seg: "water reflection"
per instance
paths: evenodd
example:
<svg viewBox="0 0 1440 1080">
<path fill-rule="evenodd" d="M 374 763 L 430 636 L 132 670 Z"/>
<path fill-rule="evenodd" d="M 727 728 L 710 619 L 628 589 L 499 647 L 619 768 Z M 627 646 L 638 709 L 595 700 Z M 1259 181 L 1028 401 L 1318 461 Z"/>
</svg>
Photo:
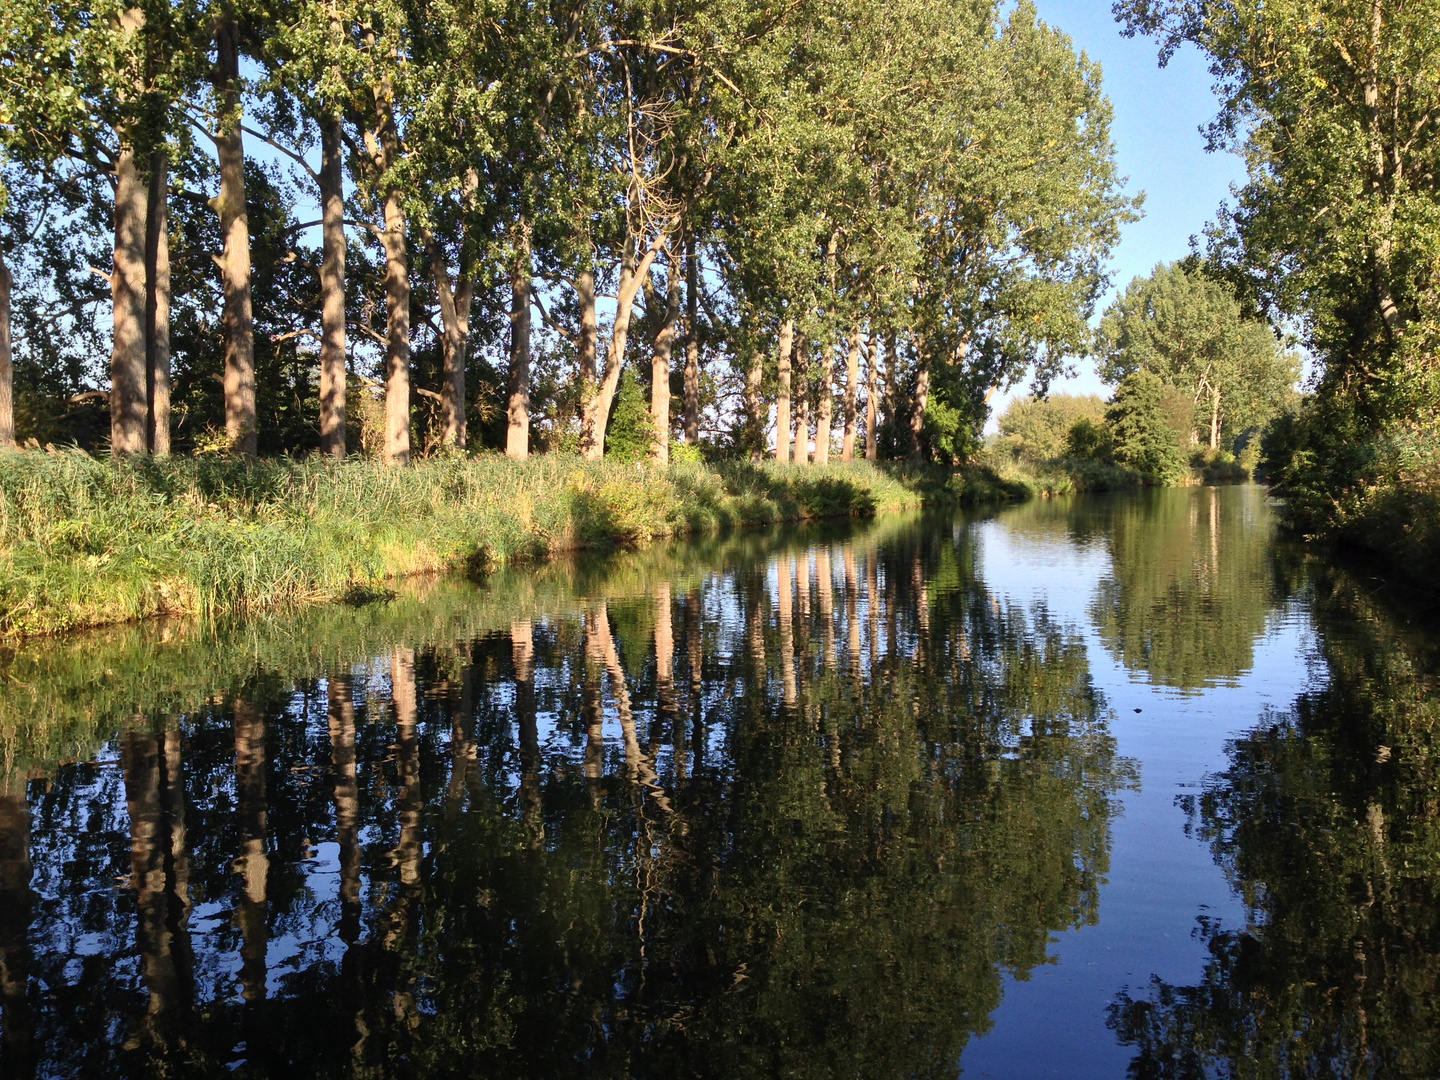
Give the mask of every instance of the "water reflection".
<svg viewBox="0 0 1440 1080">
<path fill-rule="evenodd" d="M 966 534 L 926 522 L 894 522 L 852 535 L 746 538 L 496 577 L 482 587 L 431 583 L 362 610 L 325 609 L 204 630 L 151 624 L 13 656 L 0 700 L 5 787 L 0 787 L 0 974 L 5 1070 L 18 1075 L 343 1075 L 886 1076 L 953 1075 L 968 1037 L 987 1028 L 1004 977 L 1043 963 L 1051 933 L 1095 921 L 1117 791 L 1136 776 L 1117 752 L 1077 629 L 992 595 L 978 578 Z"/>
<path fill-rule="evenodd" d="M 1278 591 L 1271 563 L 1272 521 L 1260 489 L 1211 488 L 1154 490 L 1129 497 L 1078 501 L 1069 523 L 1076 538 L 1102 536 L 1110 552 L 1111 571 L 1101 581 L 1090 613 L 1108 652 L 1142 680 L 1190 695 L 1212 686 L 1233 683 L 1253 668 L 1254 644 L 1276 602 Z"/>
<path fill-rule="evenodd" d="M 1344 571 L 1313 561 L 1290 568 L 1308 587 L 1327 680 L 1283 710 L 1264 715 L 1230 744 L 1228 768 L 1207 780 L 1203 794 L 1186 802 L 1193 832 L 1209 846 L 1248 909 L 1243 926 L 1202 918 L 1199 931 L 1210 952 L 1203 978 L 1192 986 L 1155 980 L 1148 989 L 1126 992 L 1111 1010 L 1111 1027 L 1137 1051 L 1130 1075 L 1149 1078 L 1248 1077 L 1354 1077 L 1419 1078 L 1440 1075 L 1440 696 L 1440 639 L 1432 624 L 1410 625 Z"/>
</svg>

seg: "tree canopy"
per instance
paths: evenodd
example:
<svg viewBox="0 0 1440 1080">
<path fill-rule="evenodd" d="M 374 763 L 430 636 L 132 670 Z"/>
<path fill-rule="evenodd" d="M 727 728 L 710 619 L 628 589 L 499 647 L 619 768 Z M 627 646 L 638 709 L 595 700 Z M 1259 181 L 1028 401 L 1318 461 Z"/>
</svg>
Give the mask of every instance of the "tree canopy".
<svg viewBox="0 0 1440 1080">
<path fill-rule="evenodd" d="M 1116 173 L 1099 70 L 1032 7 L 981 0 L 852 7 L 812 0 L 777 9 L 745 0 L 647 5 L 571 0 L 533 7 L 399 0 L 358 8 L 291 0 L 278 4 L 18 0 L 0 12 L 0 170 L 13 198 L 0 219 L 14 357 L 15 418 L 0 417 L 0 441 L 69 441 L 122 453 L 222 449 L 241 453 L 372 452 L 396 464 L 443 447 L 602 451 L 625 369 L 650 399 L 652 454 L 663 458 L 673 437 L 720 452 L 758 453 L 784 442 L 823 462 L 831 451 L 957 458 L 975 444 L 990 391 L 1032 376 L 1039 389 L 1086 349 L 1109 250 L 1136 208 Z M 96 357 L 109 336 L 109 369 Z"/>
</svg>

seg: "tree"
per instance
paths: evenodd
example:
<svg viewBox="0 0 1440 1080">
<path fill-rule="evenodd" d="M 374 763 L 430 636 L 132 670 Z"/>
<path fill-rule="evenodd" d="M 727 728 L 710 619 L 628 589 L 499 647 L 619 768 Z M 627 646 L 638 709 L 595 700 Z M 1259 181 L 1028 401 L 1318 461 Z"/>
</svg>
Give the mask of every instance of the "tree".
<svg viewBox="0 0 1440 1080">
<path fill-rule="evenodd" d="M 1093 395 L 1084 396 L 1053 394 L 1046 398 L 1015 398 L 999 419 L 999 431 L 1011 453 L 1032 462 L 1042 463 L 1063 457 L 1069 450 L 1072 430 L 1083 421 L 1101 421 L 1106 407 L 1102 399 Z"/>
<path fill-rule="evenodd" d="M 1159 377 L 1149 371 L 1137 370 L 1122 381 L 1106 413 L 1106 420 L 1112 434 L 1114 459 L 1120 464 L 1135 471 L 1149 482 L 1162 485 L 1175 482 L 1185 475 L 1186 467 L 1177 439 L 1177 434 L 1167 421 L 1164 405 L 1164 386 Z"/>
<path fill-rule="evenodd" d="M 1434 331 L 1440 306 L 1440 233 L 1435 214 L 1440 185 L 1440 4 L 1433 0 L 1374 0 L 1338 5 L 1252 0 L 1120 0 L 1115 9 L 1129 33 L 1155 36 L 1163 65 L 1183 44 L 1193 44 L 1208 56 L 1222 110 L 1208 130 L 1210 146 L 1242 152 L 1250 174 L 1233 207 L 1224 208 L 1210 236 L 1208 257 L 1258 309 L 1295 323 L 1320 367 L 1315 394 L 1304 409 L 1290 465 L 1283 477 L 1287 515 L 1309 531 L 1351 528 L 1392 500 L 1416 503 L 1440 468 L 1432 448 L 1440 443 L 1440 419 L 1434 407 L 1440 376 Z"/>
<path fill-rule="evenodd" d="M 1180 263 L 1158 265 L 1148 278 L 1136 278 L 1107 309 L 1098 336 L 1100 373 L 1107 382 L 1118 383 L 1137 370 L 1149 371 L 1168 384 L 1188 393 L 1195 404 L 1195 424 L 1208 432 L 1208 447 L 1214 452 L 1222 447 L 1222 429 L 1231 441 L 1246 429 L 1262 427 L 1276 414 L 1299 375 L 1299 361 L 1294 353 L 1279 346 L 1272 328 L 1260 319 L 1246 318 L 1230 287 Z"/>
</svg>

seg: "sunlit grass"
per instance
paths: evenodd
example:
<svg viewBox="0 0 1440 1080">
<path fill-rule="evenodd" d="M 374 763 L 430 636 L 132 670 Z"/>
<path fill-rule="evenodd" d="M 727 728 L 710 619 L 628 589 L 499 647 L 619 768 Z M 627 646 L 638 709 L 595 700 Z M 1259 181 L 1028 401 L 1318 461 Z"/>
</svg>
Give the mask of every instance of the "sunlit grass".
<svg viewBox="0 0 1440 1080">
<path fill-rule="evenodd" d="M 401 576 L 452 569 L 477 569 L 606 544 L 634 545 L 662 537 L 775 522 L 874 513 L 938 500 L 1012 495 L 1003 485 L 988 489 L 982 478 L 854 463 L 819 467 L 679 464 L 668 466 L 596 463 L 553 454 L 518 463 L 498 455 L 425 461 L 405 469 L 386 469 L 371 461 L 271 460 L 248 462 L 208 458 L 139 459 L 113 463 L 76 452 L 17 452 L 0 453 L 0 639 L 169 614 L 208 615 L 331 599 Z"/>
</svg>

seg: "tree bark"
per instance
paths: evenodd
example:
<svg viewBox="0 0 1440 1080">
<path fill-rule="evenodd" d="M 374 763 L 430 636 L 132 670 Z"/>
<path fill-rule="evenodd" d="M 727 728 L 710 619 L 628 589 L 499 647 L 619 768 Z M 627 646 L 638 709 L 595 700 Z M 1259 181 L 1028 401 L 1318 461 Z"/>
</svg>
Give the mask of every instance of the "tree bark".
<svg viewBox="0 0 1440 1080">
<path fill-rule="evenodd" d="M 794 406 L 795 419 L 794 460 L 796 464 L 808 464 L 810 460 L 810 430 L 809 373 L 807 343 L 806 337 L 802 334 L 796 338 L 794 346 Z"/>
<path fill-rule="evenodd" d="M 123 144 L 115 162 L 115 234 L 114 267 L 111 279 L 113 315 L 113 336 L 110 401 L 112 454 L 144 453 L 147 445 L 147 425 L 145 312 L 146 302 L 145 249 L 147 195 L 138 175 L 134 147 Z"/>
<path fill-rule="evenodd" d="M 161 148 L 151 154 L 151 174 L 147 200 L 146 231 L 146 326 L 148 418 L 147 423 L 147 441 L 150 452 L 156 455 L 169 455 L 171 447 L 171 352 L 170 348 L 171 276 L 168 225 L 168 152 Z"/>
<path fill-rule="evenodd" d="M 746 392 L 748 458 L 753 463 L 758 463 L 762 460 L 764 449 L 765 414 L 762 394 L 764 353 L 757 349 L 752 353 L 752 361 L 747 373 Z"/>
<path fill-rule="evenodd" d="M 227 438 L 233 451 L 252 457 L 257 451 L 257 427 L 250 250 L 242 142 L 238 29 L 232 13 L 228 9 L 216 29 L 217 59 L 215 79 L 223 110 L 216 139 L 221 189 L 216 202 L 223 246 L 220 266 L 224 298 L 223 319 L 226 343 L 224 389 Z"/>
<path fill-rule="evenodd" d="M 515 259 L 511 268 L 511 334 L 507 394 L 507 422 L 506 455 L 515 460 L 523 461 L 528 459 L 530 422 L 529 413 L 530 394 L 532 257 L 529 224 L 521 221 Z"/>
<path fill-rule="evenodd" d="M 818 465 L 828 465 L 831 443 L 834 395 L 833 390 L 833 354 L 827 343 L 820 356 L 818 387 L 819 397 L 813 462 Z"/>
<path fill-rule="evenodd" d="M 652 362 L 651 419 L 654 432 L 653 456 L 659 463 L 667 463 L 669 455 L 670 413 L 670 376 L 674 344 L 681 301 L 680 260 L 672 256 L 667 274 L 667 301 L 661 324 L 656 334 Z M 689 402 L 688 382 L 689 374 L 687 361 L 686 407 Z"/>
<path fill-rule="evenodd" d="M 0 251 L 0 450 L 13 447 L 15 440 L 13 400 L 13 353 L 11 323 L 11 301 L 13 286 L 13 277 Z"/>
<path fill-rule="evenodd" d="M 321 454 L 342 460 L 347 453 L 346 438 L 347 402 L 345 284 L 346 239 L 343 222 L 343 146 L 340 119 L 327 119 L 321 124 L 322 156 L 319 178 L 322 218 L 322 258 L 319 275 L 322 329 L 319 378 Z"/>
<path fill-rule="evenodd" d="M 695 445 L 699 439 L 700 405 L 700 349 L 698 337 L 698 316 L 699 294 L 698 269 L 693 236 L 687 236 L 685 253 L 687 306 L 685 341 L 684 398 L 684 433 L 687 444 Z"/>
<path fill-rule="evenodd" d="M 1211 410 L 1209 440 L 1209 448 L 1213 451 L 1218 450 L 1220 439 L 1221 395 L 1218 390 L 1211 389 Z"/>
<path fill-rule="evenodd" d="M 858 423 L 858 401 L 860 354 L 861 350 L 861 332 L 858 323 L 852 331 L 847 354 L 846 385 L 844 407 L 844 430 L 842 446 L 842 460 L 846 462 L 854 461 L 854 456 Z"/>
<path fill-rule="evenodd" d="M 865 456 L 867 461 L 874 462 L 878 459 L 878 399 L 879 389 L 878 370 L 880 351 L 880 342 L 878 333 L 872 330 L 870 338 L 867 369 L 866 432 Z"/>
<path fill-rule="evenodd" d="M 383 458 L 386 465 L 407 465 L 411 455 L 410 420 L 410 292 L 405 213 L 400 189 L 392 185 L 385 193 L 383 245 L 386 259 L 385 286 L 387 305 L 387 343 L 385 367 L 385 440 Z M 398 146 L 387 116 L 384 138 L 386 149 L 384 156 L 386 169 L 393 163 Z"/>
<path fill-rule="evenodd" d="M 605 435 L 611 406 L 621 373 L 634 301 L 648 274 L 663 240 L 663 233 L 636 262 L 634 237 L 627 238 L 617 294 L 616 314 L 604 373 L 595 391 L 585 405 L 581 437 L 582 454 L 589 460 L 600 460 L 604 454 Z"/>
<path fill-rule="evenodd" d="M 776 461 L 787 464 L 791 459 L 791 394 L 793 337 L 794 321 L 788 319 L 782 322 L 779 333 L 778 352 L 778 379 L 776 433 Z"/>
</svg>

